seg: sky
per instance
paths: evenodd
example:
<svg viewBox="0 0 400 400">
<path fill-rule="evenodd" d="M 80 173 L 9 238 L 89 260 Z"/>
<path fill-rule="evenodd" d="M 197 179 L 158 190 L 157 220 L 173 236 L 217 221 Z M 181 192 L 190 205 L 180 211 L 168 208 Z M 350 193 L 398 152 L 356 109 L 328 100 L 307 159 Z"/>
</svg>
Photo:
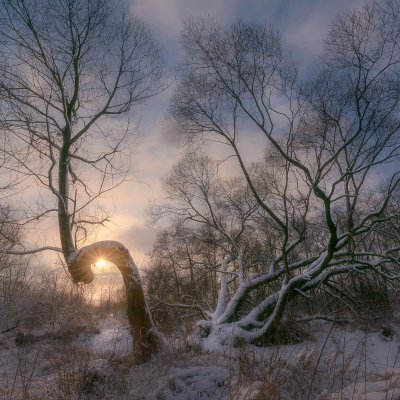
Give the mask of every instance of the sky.
<svg viewBox="0 0 400 400">
<path fill-rule="evenodd" d="M 183 55 L 179 42 L 183 23 L 190 16 L 212 16 L 223 25 L 228 26 L 239 19 L 251 23 L 265 23 L 270 24 L 281 32 L 284 45 L 295 61 L 299 63 L 303 71 L 312 71 L 312 65 L 318 62 L 318 55 L 330 25 L 336 16 L 348 9 L 359 6 L 365 2 L 358 0 L 138 0 L 131 0 L 129 4 L 132 13 L 146 22 L 151 29 L 162 50 L 164 58 L 173 75 Z M 128 247 L 139 266 L 145 265 L 148 260 L 146 255 L 154 242 L 157 228 L 146 223 L 145 209 L 150 201 L 161 198 L 161 180 L 168 172 L 177 160 L 182 150 L 182 137 L 167 120 L 168 99 L 173 88 L 151 101 L 140 111 L 140 140 L 133 156 L 135 171 L 134 179 L 126 183 L 111 194 L 106 200 L 113 203 L 115 211 L 112 222 L 107 230 L 100 231 L 97 239 L 107 239 L 118 240 Z M 257 148 L 257 143 L 248 143 L 249 147 Z"/>
<path fill-rule="evenodd" d="M 183 55 L 180 45 L 180 36 L 184 20 L 191 16 L 198 17 L 212 16 L 223 25 L 227 27 L 239 19 L 248 23 L 265 23 L 270 24 L 281 32 L 284 46 L 293 59 L 299 64 L 303 72 L 310 74 L 318 61 L 318 55 L 330 25 L 336 16 L 348 9 L 359 6 L 365 2 L 359 0 L 127 0 L 130 12 L 144 21 L 152 30 L 156 41 L 158 42 L 172 78 Z M 173 80 L 171 87 L 138 110 L 140 138 L 133 154 L 134 170 L 134 179 L 124 184 L 109 194 L 104 200 L 108 204 L 115 210 L 112 220 L 107 229 L 102 229 L 93 240 L 117 240 L 127 246 L 139 267 L 146 265 L 149 259 L 146 255 L 151 249 L 155 239 L 157 227 L 149 225 L 146 221 L 146 208 L 151 201 L 159 199 L 162 194 L 161 181 L 176 162 L 183 149 L 183 141 L 181 135 L 168 120 L 168 101 L 173 89 Z M 255 159 L 262 154 L 262 148 L 255 138 L 246 143 L 247 150 Z"/>
</svg>

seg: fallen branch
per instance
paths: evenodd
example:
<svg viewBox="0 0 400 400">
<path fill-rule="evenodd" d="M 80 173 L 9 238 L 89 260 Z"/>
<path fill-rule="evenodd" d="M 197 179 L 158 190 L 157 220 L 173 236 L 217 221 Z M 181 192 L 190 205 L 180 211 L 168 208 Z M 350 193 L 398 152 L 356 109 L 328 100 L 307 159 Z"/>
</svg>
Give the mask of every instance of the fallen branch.
<svg viewBox="0 0 400 400">
<path fill-rule="evenodd" d="M 308 322 L 316 320 L 324 320 L 329 322 L 341 324 L 348 323 L 350 322 L 350 320 L 345 318 L 341 318 L 333 317 L 325 315 L 313 315 L 311 316 L 306 316 L 300 317 L 295 319 L 296 322 Z"/>
<path fill-rule="evenodd" d="M 19 326 L 20 322 L 20 320 L 17 320 L 16 324 L 13 326 L 2 331 L 0 331 L 0 334 L 4 334 L 9 332 L 15 329 Z"/>
<path fill-rule="evenodd" d="M 168 307 L 172 307 L 188 309 L 195 309 L 199 311 L 202 315 L 204 319 L 208 319 L 208 317 L 206 313 L 200 306 L 196 305 L 185 304 L 175 303 L 169 303 L 161 301 L 159 301 L 154 305 L 149 308 L 153 309 L 159 305 L 163 305 Z"/>
</svg>

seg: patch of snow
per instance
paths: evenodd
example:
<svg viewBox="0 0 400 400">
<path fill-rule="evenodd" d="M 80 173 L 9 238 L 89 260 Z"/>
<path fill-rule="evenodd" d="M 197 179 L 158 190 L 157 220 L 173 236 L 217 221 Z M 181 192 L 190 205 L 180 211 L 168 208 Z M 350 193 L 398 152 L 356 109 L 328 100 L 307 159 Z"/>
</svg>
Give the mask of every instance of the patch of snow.
<svg viewBox="0 0 400 400">
<path fill-rule="evenodd" d="M 333 393 L 326 397 L 327 400 L 335 400 L 339 398 L 343 400 L 396 400 L 400 399 L 400 369 L 392 371 L 393 373 L 380 380 L 372 381 L 367 380 L 363 382 L 354 383 L 347 386 L 341 391 L 337 393 Z"/>
<path fill-rule="evenodd" d="M 102 322 L 99 328 L 100 333 L 90 337 L 89 344 L 89 348 L 94 352 L 100 353 L 102 352 L 106 353 L 108 352 L 124 354 L 129 354 L 132 350 L 132 338 L 129 326 L 124 325 L 114 318 L 108 318 Z M 88 345 L 86 337 L 81 337 L 84 341 L 85 346 Z"/>
<path fill-rule="evenodd" d="M 150 400 L 215 400 L 224 398 L 225 394 L 228 394 L 225 381 L 229 376 L 229 371 L 213 366 L 208 367 L 173 368 L 166 378 L 161 378 L 163 382 L 149 397 Z"/>
</svg>

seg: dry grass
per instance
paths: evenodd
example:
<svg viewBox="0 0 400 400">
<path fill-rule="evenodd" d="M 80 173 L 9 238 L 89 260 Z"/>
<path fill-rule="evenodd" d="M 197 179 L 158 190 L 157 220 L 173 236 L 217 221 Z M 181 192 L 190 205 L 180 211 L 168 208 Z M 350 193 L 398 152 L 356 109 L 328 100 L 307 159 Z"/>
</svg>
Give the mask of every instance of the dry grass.
<svg viewBox="0 0 400 400">
<path fill-rule="evenodd" d="M 95 355 L 82 343 L 76 344 L 76 339 L 82 335 L 91 336 L 99 332 L 97 328 L 98 318 L 105 311 L 93 304 L 91 288 L 73 285 L 63 269 L 46 271 L 33 274 L 28 265 L 12 265 L 1 270 L 0 284 L 3 291 L 0 291 L 0 333 L 0 375 L 0 400 L 55 399 L 114 398 L 114 393 L 120 393 L 123 386 L 114 382 L 116 380 L 111 369 L 111 375 L 104 377 L 96 368 L 96 363 L 101 355 Z"/>
<path fill-rule="evenodd" d="M 89 394 L 96 398 L 104 398 L 104 391 L 100 384 L 105 382 L 105 377 L 98 371 L 92 368 L 93 354 L 89 351 L 80 347 L 79 348 L 73 345 L 63 343 L 51 347 L 46 357 L 49 361 L 49 366 L 52 376 L 52 382 L 49 386 L 49 392 L 50 398 L 55 398 L 61 400 L 78 400 L 86 398 Z"/>
</svg>

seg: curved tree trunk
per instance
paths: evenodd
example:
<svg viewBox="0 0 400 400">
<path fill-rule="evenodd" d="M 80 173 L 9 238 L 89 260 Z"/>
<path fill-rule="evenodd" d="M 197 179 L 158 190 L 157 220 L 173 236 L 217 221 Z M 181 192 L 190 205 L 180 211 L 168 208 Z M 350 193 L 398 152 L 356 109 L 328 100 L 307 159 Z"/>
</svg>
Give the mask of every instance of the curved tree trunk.
<svg viewBox="0 0 400 400">
<path fill-rule="evenodd" d="M 116 265 L 122 274 L 127 298 L 127 312 L 133 338 L 134 357 L 138 363 L 146 361 L 159 350 L 162 343 L 162 337 L 157 331 L 151 317 L 145 298 L 138 269 L 127 248 L 117 241 L 101 241 L 84 247 L 78 251 L 75 247 L 71 229 L 71 215 L 68 209 L 70 199 L 68 195 L 69 181 L 71 134 L 71 110 L 67 109 L 68 119 L 63 133 L 63 143 L 62 150 L 59 155 L 58 214 L 60 237 L 63 254 L 74 283 L 82 282 L 87 284 L 93 281 L 92 265 L 102 258 Z"/>
<path fill-rule="evenodd" d="M 123 277 L 127 299 L 127 312 L 133 337 L 133 346 L 135 358 L 139 362 L 147 361 L 150 357 L 160 349 L 163 341 L 154 324 L 145 298 L 138 269 L 131 256 L 127 248 L 120 243 L 115 241 L 102 241 L 83 247 L 76 255 L 68 267 L 74 283 L 80 282 L 89 283 L 93 280 L 93 273 L 90 266 L 94 264 L 101 258 L 102 258 L 116 265 Z"/>
</svg>

